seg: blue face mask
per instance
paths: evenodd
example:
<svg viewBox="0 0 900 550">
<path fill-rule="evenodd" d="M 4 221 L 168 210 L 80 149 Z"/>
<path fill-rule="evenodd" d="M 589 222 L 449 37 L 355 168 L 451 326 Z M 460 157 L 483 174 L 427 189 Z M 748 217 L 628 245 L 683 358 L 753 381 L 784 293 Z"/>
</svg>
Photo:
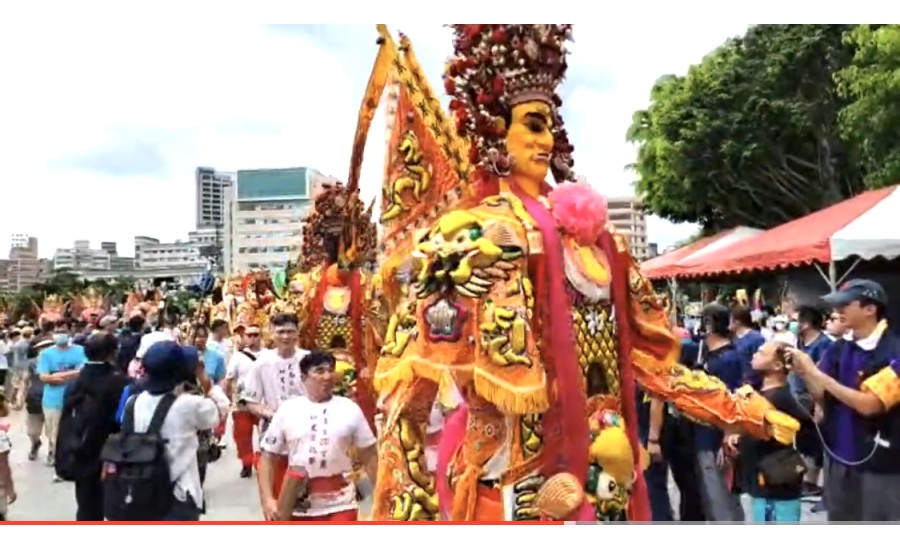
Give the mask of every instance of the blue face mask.
<svg viewBox="0 0 900 550">
<path fill-rule="evenodd" d="M 60 333 L 62 334 L 54 334 L 54 343 L 59 346 L 64 346 L 68 344 L 70 338 L 68 334 Z"/>
</svg>

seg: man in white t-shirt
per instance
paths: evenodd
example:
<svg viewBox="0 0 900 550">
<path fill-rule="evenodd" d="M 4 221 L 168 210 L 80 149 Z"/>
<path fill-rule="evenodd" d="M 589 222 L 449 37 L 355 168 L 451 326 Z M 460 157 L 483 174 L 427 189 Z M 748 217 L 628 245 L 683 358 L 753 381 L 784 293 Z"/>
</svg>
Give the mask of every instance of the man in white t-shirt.
<svg viewBox="0 0 900 550">
<path fill-rule="evenodd" d="M 358 514 L 357 489 L 350 479 L 353 469 L 351 454 L 355 452 L 373 485 L 377 472 L 376 439 L 360 407 L 350 399 L 333 395 L 335 380 L 335 358 L 330 352 L 312 351 L 301 360 L 300 367 L 307 394 L 286 400 L 275 414 L 261 442 L 262 455 L 259 465 L 261 501 L 266 520 L 321 521 L 356 521 Z M 272 486 L 274 470 L 278 457 L 286 457 L 290 471 L 306 478 L 307 493 L 294 511 L 292 518 L 279 518 L 277 510 L 277 498 Z"/>
<path fill-rule="evenodd" d="M 254 461 L 253 442 L 253 432 L 258 420 L 256 416 L 247 409 L 245 400 L 241 397 L 244 393 L 247 377 L 253 366 L 261 350 L 261 331 L 259 325 L 251 325 L 246 327 L 238 327 L 237 332 L 241 332 L 242 343 L 241 350 L 232 355 L 227 367 L 223 386 L 226 393 L 231 401 L 235 402 L 235 409 L 232 414 L 233 426 L 233 436 L 237 450 L 238 457 L 242 465 L 240 477 L 249 478 L 252 474 L 252 469 Z"/>
<path fill-rule="evenodd" d="M 278 408 L 291 397 L 305 395 L 305 388 L 301 380 L 300 361 L 308 352 L 297 347 L 298 335 L 298 321 L 296 315 L 281 313 L 272 318 L 274 333 L 275 349 L 262 351 L 246 376 L 243 393 L 238 396 L 245 401 L 248 410 L 260 419 L 259 433 L 263 434 Z M 287 460 L 283 459 L 276 464 L 274 479 L 274 489 L 276 496 L 280 490 L 287 465 Z"/>
</svg>

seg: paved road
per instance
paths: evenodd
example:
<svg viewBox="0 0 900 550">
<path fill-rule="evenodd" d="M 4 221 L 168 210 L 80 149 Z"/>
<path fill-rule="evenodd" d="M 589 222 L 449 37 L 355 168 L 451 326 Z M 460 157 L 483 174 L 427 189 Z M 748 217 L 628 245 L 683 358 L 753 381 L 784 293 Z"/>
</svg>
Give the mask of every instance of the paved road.
<svg viewBox="0 0 900 550">
<path fill-rule="evenodd" d="M 13 447 L 11 464 L 19 500 L 9 509 L 9 520 L 44 520 L 57 521 L 74 520 L 76 509 L 73 484 L 65 482 L 53 483 L 53 470 L 45 464 L 45 448 L 36 462 L 27 461 L 29 445 L 24 426 L 25 412 L 14 412 L 12 419 L 12 434 Z M 202 518 L 207 521 L 253 521 L 261 519 L 258 502 L 255 479 L 243 479 L 239 477 L 239 466 L 231 440 L 222 459 L 209 466 L 206 483 L 208 513 Z M 824 521 L 824 514 L 811 514 L 811 504 L 804 504 L 804 521 Z M 672 485 L 673 505 L 677 505 L 677 492 Z M 368 513 L 369 503 L 365 502 L 362 508 L 362 515 Z"/>
<path fill-rule="evenodd" d="M 14 412 L 12 417 L 13 433 L 12 470 L 19 500 L 9 508 L 9 520 L 74 520 L 76 507 L 73 484 L 65 482 L 53 483 L 53 470 L 45 463 L 46 453 L 43 447 L 37 461 L 30 463 L 27 459 L 29 443 L 24 430 L 25 412 Z M 238 476 L 240 468 L 231 444 L 223 458 L 210 466 L 206 483 L 208 513 L 204 519 L 214 521 L 259 520 L 260 516 L 255 479 L 243 479 Z"/>
</svg>

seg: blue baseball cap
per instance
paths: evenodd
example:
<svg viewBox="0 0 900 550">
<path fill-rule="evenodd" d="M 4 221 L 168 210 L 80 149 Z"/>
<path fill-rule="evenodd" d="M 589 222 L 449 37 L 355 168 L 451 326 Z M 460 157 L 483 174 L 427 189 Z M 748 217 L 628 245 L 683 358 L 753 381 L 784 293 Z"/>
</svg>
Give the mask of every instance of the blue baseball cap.
<svg viewBox="0 0 900 550">
<path fill-rule="evenodd" d="M 182 346 L 173 341 L 163 341 L 152 344 L 147 350 L 142 360 L 142 364 L 146 375 L 146 379 L 143 385 L 143 389 L 154 395 L 166 393 L 173 390 L 177 385 L 190 379 L 188 373 L 192 374 L 197 365 L 198 355 L 196 348 L 190 348 L 186 346 Z"/>
<path fill-rule="evenodd" d="M 887 306 L 888 301 L 886 292 L 880 284 L 874 281 L 866 279 L 853 279 L 842 284 L 838 290 L 822 297 L 825 302 L 834 307 L 842 307 L 854 302 L 862 300 L 866 300 L 883 306 Z"/>
</svg>

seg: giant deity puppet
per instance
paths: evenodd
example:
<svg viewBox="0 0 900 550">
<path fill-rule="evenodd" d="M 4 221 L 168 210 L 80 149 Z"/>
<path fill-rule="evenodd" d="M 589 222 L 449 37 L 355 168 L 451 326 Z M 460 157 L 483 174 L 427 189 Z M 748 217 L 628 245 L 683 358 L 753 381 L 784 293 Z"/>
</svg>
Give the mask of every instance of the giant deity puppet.
<svg viewBox="0 0 900 550">
<path fill-rule="evenodd" d="M 48 324 L 56 323 L 64 319 L 68 303 L 62 299 L 59 295 L 53 294 L 48 294 L 43 300 L 41 313 L 38 319 L 39 327 Z"/>
<path fill-rule="evenodd" d="M 374 263 L 377 241 L 376 225 L 371 221 L 371 206 L 367 209 L 359 197 L 358 191 L 338 182 L 327 182 L 316 191 L 312 209 L 304 223 L 302 248 L 298 264 L 291 266 L 289 290 L 292 308 L 300 320 L 300 346 L 309 349 L 322 349 L 331 351 L 336 356 L 340 380 L 335 387 L 336 393 L 352 398 L 358 403 L 371 423 L 374 416 L 374 397 L 369 370 L 366 365 L 367 346 L 365 322 L 368 312 L 366 304 L 366 290 L 371 279 L 371 267 Z"/>
<path fill-rule="evenodd" d="M 731 394 L 720 381 L 678 365 L 679 344 L 649 283 L 641 276 L 623 238 L 607 224 L 605 199 L 585 183 L 573 183 L 572 148 L 560 115 L 559 86 L 566 72 L 566 47 L 573 25 L 454 25 L 453 56 L 446 68 L 445 83 L 453 118 L 444 113 L 404 37 L 398 49 L 381 26 L 381 59 L 387 56 L 393 76 L 391 135 L 383 202 L 380 282 L 393 308 L 374 378 L 385 419 L 379 437 L 379 473 L 372 503 L 374 520 L 535 520 L 539 519 L 650 520 L 636 417 L 635 384 L 698 420 L 759 437 L 789 442 L 799 426 L 747 387 Z M 436 398 L 452 409 L 462 396 L 462 403 L 443 431 L 435 480 L 426 470 L 423 448 L 431 404 Z M 400 275 L 413 258 L 411 285 Z M 558 185 L 545 182 L 550 171 Z"/>
<path fill-rule="evenodd" d="M 109 310 L 109 299 L 105 296 L 101 295 L 94 287 L 89 287 L 83 294 L 75 296 L 72 301 L 72 311 L 74 316 L 79 317 L 87 324 L 93 328 L 97 328 L 98 324 L 103 317 Z"/>
</svg>

